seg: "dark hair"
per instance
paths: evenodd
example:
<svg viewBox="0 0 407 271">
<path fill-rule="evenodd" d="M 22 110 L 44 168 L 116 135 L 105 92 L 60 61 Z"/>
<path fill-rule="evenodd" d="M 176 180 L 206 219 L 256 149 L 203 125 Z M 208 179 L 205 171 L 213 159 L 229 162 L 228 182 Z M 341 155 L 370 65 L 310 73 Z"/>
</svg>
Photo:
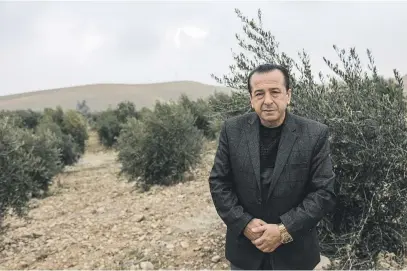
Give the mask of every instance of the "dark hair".
<svg viewBox="0 0 407 271">
<path fill-rule="evenodd" d="M 258 66 L 253 70 L 250 72 L 247 80 L 247 84 L 249 93 L 251 94 L 252 89 L 251 88 L 251 83 L 250 81 L 253 74 L 257 72 L 258 73 L 262 73 L 269 72 L 275 70 L 280 70 L 283 74 L 284 76 L 285 86 L 288 91 L 290 84 L 289 77 L 289 73 L 287 69 L 281 65 L 266 63 L 267 64 L 262 64 Z"/>
</svg>

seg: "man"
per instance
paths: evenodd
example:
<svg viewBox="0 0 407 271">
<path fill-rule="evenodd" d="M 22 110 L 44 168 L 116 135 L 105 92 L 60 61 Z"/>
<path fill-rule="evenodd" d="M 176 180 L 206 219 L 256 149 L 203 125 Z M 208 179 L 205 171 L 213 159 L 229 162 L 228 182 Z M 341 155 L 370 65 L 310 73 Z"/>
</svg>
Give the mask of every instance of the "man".
<svg viewBox="0 0 407 271">
<path fill-rule="evenodd" d="M 222 125 L 218 147 L 209 179 L 210 189 L 214 204 L 219 215 L 227 226 L 225 252 L 226 258 L 230 261 L 232 269 L 313 269 L 320 262 L 320 252 L 316 226 L 325 214 L 333 209 L 335 202 L 334 183 L 335 175 L 332 167 L 328 137 L 329 133 L 326 125 L 293 114 L 287 111 L 291 98 L 289 75 L 286 69 L 277 65 L 265 64 L 258 67 L 249 74 L 248 85 L 251 105 L 255 112 L 250 113 L 228 119 Z"/>
</svg>

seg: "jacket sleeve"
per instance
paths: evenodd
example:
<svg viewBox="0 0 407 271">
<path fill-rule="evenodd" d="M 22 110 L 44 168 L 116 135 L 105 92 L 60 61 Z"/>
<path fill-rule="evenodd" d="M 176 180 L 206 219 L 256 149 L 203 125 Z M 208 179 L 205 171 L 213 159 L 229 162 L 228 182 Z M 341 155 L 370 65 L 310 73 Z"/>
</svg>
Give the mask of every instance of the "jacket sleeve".
<svg viewBox="0 0 407 271">
<path fill-rule="evenodd" d="M 212 198 L 214 205 L 219 216 L 231 231 L 237 236 L 243 233 L 246 226 L 253 218 L 253 216 L 246 212 L 239 203 L 238 198 L 234 190 L 230 160 L 228 140 L 226 129 L 226 122 L 224 122 L 220 132 L 218 145 L 212 169 L 209 178 L 209 185 Z"/>
<path fill-rule="evenodd" d="M 316 226 L 326 213 L 333 210 L 336 203 L 336 196 L 334 190 L 335 175 L 332 164 L 330 152 L 329 131 L 327 126 L 324 124 L 314 149 L 311 164 L 309 185 L 310 191 L 299 206 L 297 206 L 281 216 L 280 218 L 289 233 L 293 236 L 294 240 L 302 234 L 300 233 L 311 229 Z"/>
</svg>

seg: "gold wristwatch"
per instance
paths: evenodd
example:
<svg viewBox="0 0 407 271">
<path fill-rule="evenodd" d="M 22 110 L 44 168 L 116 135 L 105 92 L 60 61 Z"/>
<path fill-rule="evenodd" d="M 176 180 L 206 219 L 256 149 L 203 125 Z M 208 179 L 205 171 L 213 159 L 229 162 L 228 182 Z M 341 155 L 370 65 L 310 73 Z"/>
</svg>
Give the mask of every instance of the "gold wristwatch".
<svg viewBox="0 0 407 271">
<path fill-rule="evenodd" d="M 293 239 L 291 235 L 289 234 L 287 230 L 283 224 L 278 224 L 278 226 L 280 233 L 283 245 L 284 244 L 294 241 L 293 240 Z"/>
</svg>

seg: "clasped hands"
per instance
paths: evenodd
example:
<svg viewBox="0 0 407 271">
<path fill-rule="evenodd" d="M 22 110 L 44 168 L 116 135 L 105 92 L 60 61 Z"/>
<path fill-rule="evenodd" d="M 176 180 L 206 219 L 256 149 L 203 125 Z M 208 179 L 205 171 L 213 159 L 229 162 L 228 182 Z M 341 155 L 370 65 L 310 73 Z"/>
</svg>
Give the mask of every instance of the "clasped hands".
<svg viewBox="0 0 407 271">
<path fill-rule="evenodd" d="M 255 218 L 249 222 L 244 231 L 244 235 L 260 250 L 266 253 L 270 253 L 274 251 L 278 247 L 282 244 L 280 232 L 277 224 L 268 224 L 262 220 Z"/>
</svg>

